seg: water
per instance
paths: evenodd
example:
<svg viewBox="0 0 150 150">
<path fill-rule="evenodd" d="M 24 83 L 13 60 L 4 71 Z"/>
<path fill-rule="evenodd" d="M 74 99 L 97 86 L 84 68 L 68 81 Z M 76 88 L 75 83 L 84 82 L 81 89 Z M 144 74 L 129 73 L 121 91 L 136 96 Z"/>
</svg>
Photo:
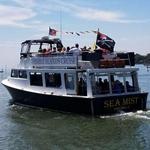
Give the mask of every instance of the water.
<svg viewBox="0 0 150 150">
<path fill-rule="evenodd" d="M 13 105 L 11 107 L 9 104 L 10 96 L 4 87 L 0 84 L 0 150 L 150 150 L 150 110 L 145 112 L 141 111 L 134 113 L 119 114 L 114 116 L 102 116 L 99 118 L 93 118 L 85 116 L 54 112 L 50 111 L 46 111 L 22 107 Z M 140 70 L 139 75 L 140 85 L 143 90 L 150 92 L 150 72 L 147 72 L 146 68 L 140 65 Z M 149 94 L 147 107 L 150 108 L 150 96 Z M 5 74 L 0 74 L 1 81 L 5 76 Z"/>
</svg>

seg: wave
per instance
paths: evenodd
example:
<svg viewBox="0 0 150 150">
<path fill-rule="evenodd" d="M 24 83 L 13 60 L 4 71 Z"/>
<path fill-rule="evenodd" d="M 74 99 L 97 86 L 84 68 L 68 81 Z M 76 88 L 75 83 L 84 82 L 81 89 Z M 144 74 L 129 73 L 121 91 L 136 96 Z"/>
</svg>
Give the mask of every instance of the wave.
<svg viewBox="0 0 150 150">
<path fill-rule="evenodd" d="M 105 116 L 100 116 L 101 119 L 112 118 L 123 118 L 128 119 L 132 117 L 133 118 L 139 119 L 143 119 L 150 120 L 150 110 L 144 111 L 140 110 L 136 112 L 129 112 L 125 113 L 127 112 L 122 112 L 118 114 Z"/>
</svg>

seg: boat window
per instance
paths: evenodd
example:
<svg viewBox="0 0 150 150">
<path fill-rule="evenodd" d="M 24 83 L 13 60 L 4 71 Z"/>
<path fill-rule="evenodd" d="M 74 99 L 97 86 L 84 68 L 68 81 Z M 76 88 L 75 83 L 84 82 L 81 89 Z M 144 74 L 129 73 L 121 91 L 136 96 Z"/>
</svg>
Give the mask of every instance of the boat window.
<svg viewBox="0 0 150 150">
<path fill-rule="evenodd" d="M 121 93 L 125 92 L 124 81 L 124 77 L 123 79 L 124 74 L 121 72 L 118 72 L 110 74 L 111 85 L 112 93 L 118 94 Z"/>
<path fill-rule="evenodd" d="M 36 52 L 37 53 L 40 49 L 40 43 L 32 43 L 31 48 L 30 46 L 30 51 L 31 53 L 35 53 Z"/>
<path fill-rule="evenodd" d="M 49 49 L 50 48 L 50 44 L 48 43 L 42 43 L 41 48 L 42 49 Z"/>
<path fill-rule="evenodd" d="M 31 71 L 30 76 L 30 85 L 37 86 L 43 86 L 42 78 L 42 74 L 40 73 L 32 73 Z"/>
<path fill-rule="evenodd" d="M 87 76 L 86 72 L 78 72 L 78 77 L 77 75 L 78 79 L 78 83 L 77 86 L 78 84 L 77 89 L 77 93 L 78 95 L 82 95 L 86 96 L 87 94 Z"/>
<path fill-rule="evenodd" d="M 19 75 L 19 71 L 15 69 L 12 69 L 11 72 L 11 77 L 13 77 L 17 78 Z"/>
<path fill-rule="evenodd" d="M 31 47 L 30 48 L 30 52 L 33 53 L 39 53 L 37 52 L 41 53 L 45 53 L 50 47 L 50 44 L 48 43 L 32 43 Z"/>
<path fill-rule="evenodd" d="M 61 74 L 59 73 L 45 73 L 45 75 L 46 87 L 60 87 L 61 85 Z"/>
<path fill-rule="evenodd" d="M 28 43 L 24 43 L 26 44 L 22 44 L 21 53 L 27 53 L 28 51 L 28 45 L 29 47 Z"/>
<path fill-rule="evenodd" d="M 19 78 L 27 78 L 27 74 L 26 70 L 20 70 L 19 73 Z"/>
<path fill-rule="evenodd" d="M 109 79 L 107 74 L 105 73 L 92 73 L 90 74 L 90 78 L 92 89 L 93 96 L 94 95 L 102 94 L 106 94 L 110 93 L 109 83 Z"/>
<path fill-rule="evenodd" d="M 64 77 L 65 75 L 65 85 L 66 89 L 74 90 L 75 88 L 74 82 L 75 78 L 74 80 L 74 74 L 69 73 L 65 73 Z"/>
</svg>

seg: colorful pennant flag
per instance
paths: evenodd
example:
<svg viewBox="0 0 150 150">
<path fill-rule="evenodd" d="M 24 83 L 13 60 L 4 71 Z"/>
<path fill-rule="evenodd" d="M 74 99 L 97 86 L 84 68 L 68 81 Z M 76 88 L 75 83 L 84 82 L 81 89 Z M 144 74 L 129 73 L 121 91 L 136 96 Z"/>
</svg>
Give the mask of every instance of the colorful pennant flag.
<svg viewBox="0 0 150 150">
<path fill-rule="evenodd" d="M 80 34 L 76 32 L 77 35 L 80 36 Z"/>
</svg>

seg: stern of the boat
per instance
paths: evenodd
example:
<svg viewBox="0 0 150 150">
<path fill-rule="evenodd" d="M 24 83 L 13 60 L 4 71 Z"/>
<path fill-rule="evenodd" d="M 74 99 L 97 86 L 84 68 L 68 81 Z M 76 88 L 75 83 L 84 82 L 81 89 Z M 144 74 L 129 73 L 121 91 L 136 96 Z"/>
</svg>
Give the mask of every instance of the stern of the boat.
<svg viewBox="0 0 150 150">
<path fill-rule="evenodd" d="M 136 93 L 138 94 L 123 95 L 106 97 L 102 98 L 95 98 L 93 101 L 94 114 L 96 115 L 103 114 L 110 114 L 122 112 L 134 112 L 140 110 L 144 110 L 145 112 L 146 108 L 147 98 L 148 93 Z"/>
</svg>

